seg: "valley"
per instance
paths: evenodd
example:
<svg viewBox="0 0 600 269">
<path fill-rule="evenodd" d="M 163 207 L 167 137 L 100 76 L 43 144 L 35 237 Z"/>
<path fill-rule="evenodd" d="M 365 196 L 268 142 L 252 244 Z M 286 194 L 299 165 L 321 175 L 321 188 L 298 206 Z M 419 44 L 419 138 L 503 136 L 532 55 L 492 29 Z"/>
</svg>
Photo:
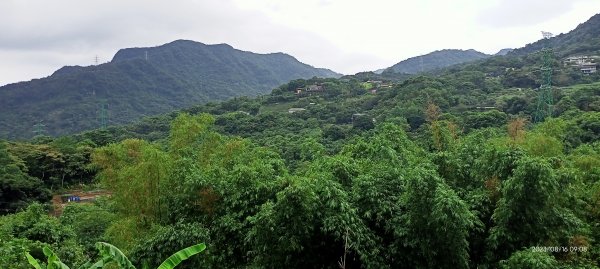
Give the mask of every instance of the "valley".
<svg viewBox="0 0 600 269">
<path fill-rule="evenodd" d="M 600 102 L 599 44 L 600 13 L 567 33 L 542 39 L 520 48 L 490 55 L 472 50 L 441 50 L 403 60 L 379 72 L 360 72 L 349 76 L 307 65 L 284 53 L 260 54 L 238 50 L 226 44 L 210 45 L 181 39 L 161 46 L 120 50 L 109 63 L 85 67 L 63 67 L 47 78 L 0 87 L 0 210 L 0 268 L 29 268 L 36 263 L 87 268 L 157 268 L 175 252 L 179 260 L 168 268 L 479 268 L 598 268 L 600 264 Z"/>
</svg>

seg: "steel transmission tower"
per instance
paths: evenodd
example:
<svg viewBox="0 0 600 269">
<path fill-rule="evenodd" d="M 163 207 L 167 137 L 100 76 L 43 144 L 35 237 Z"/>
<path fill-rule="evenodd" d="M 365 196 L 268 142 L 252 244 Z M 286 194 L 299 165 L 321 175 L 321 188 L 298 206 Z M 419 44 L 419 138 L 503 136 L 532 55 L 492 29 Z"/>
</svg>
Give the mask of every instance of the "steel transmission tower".
<svg viewBox="0 0 600 269">
<path fill-rule="evenodd" d="M 100 100 L 100 105 L 98 114 L 98 118 L 99 124 L 101 129 L 106 129 L 106 128 L 108 125 L 108 105 L 106 101 L 107 100 L 102 100 L 101 102 Z"/>
<path fill-rule="evenodd" d="M 104 95 L 103 98 L 100 96 L 100 98 L 97 97 L 97 94 L 95 89 L 92 90 L 93 101 L 97 106 L 96 114 L 97 118 L 98 125 L 100 129 L 107 129 L 109 122 L 109 115 L 108 94 L 108 90 L 105 90 L 104 94 L 99 90 L 98 95 L 100 95 Z M 94 59 L 95 65 L 99 65 L 99 57 L 96 55 Z M 96 72 L 95 68 L 92 72 Z"/>
<path fill-rule="evenodd" d="M 542 65 L 541 70 L 542 82 L 538 92 L 538 97 L 536 110 L 534 116 L 534 122 L 543 122 L 547 118 L 551 117 L 553 112 L 553 101 L 552 79 L 553 49 L 546 47 L 542 49 Z M 542 31 L 543 38 L 548 39 L 553 36 L 551 33 Z"/>
<path fill-rule="evenodd" d="M 41 120 L 40 122 L 36 124 L 32 127 L 34 127 L 33 133 L 36 135 L 34 136 L 44 135 L 45 133 L 45 129 L 44 131 L 45 126 L 42 122 Z"/>
</svg>

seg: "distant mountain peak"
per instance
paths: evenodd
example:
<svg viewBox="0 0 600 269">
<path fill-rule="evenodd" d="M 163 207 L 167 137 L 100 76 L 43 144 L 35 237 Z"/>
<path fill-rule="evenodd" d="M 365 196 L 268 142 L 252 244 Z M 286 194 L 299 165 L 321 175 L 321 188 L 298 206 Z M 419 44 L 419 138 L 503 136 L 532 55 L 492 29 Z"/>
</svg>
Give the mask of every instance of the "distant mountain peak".
<svg viewBox="0 0 600 269">
<path fill-rule="evenodd" d="M 267 93 L 274 88 L 291 80 L 318 77 L 337 77 L 341 75 L 327 69 L 317 68 L 303 63 L 291 56 L 280 52 L 267 54 L 261 54 L 239 50 L 227 44 L 208 45 L 203 43 L 189 40 L 176 40 L 159 46 L 120 49 L 114 56 L 111 62 L 87 67 L 75 66 L 66 66 L 59 69 L 47 78 L 12 84 L 0 87 L 0 138 L 27 138 L 32 136 L 32 123 L 43 120 L 49 135 L 62 135 L 97 128 L 98 105 L 101 100 L 109 105 L 110 124 L 123 124 L 136 120 L 145 115 L 151 115 L 184 108 L 204 102 L 222 100 L 237 96 L 250 96 Z"/>
<path fill-rule="evenodd" d="M 509 48 L 505 48 L 498 51 L 498 52 L 493 55 L 498 56 L 503 56 L 508 54 L 509 53 L 515 49 Z"/>
<path fill-rule="evenodd" d="M 415 74 L 429 71 L 454 65 L 477 60 L 491 56 L 472 49 L 463 50 L 457 49 L 443 49 L 441 50 L 437 50 L 427 54 L 409 58 L 390 67 L 385 71 L 389 72 L 411 74 Z"/>
<path fill-rule="evenodd" d="M 184 39 L 178 39 L 171 42 L 165 44 L 162 46 L 172 44 L 198 44 L 207 45 L 203 43 L 202 42 L 190 40 Z"/>
<path fill-rule="evenodd" d="M 562 33 L 550 38 L 541 38 L 537 41 L 515 50 L 510 54 L 519 55 L 524 55 L 538 51 L 545 47 L 553 48 L 557 54 L 562 57 L 574 54 L 596 54 L 600 53 L 600 13 L 593 16 L 585 22 L 580 24 L 574 29 L 567 33 Z"/>
</svg>

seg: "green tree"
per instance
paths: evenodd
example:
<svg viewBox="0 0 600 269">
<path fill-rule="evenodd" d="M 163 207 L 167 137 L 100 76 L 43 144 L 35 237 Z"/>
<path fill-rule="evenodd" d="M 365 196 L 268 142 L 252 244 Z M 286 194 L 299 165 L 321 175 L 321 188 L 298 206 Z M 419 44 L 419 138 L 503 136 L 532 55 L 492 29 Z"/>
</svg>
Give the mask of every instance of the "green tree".
<svg viewBox="0 0 600 269">
<path fill-rule="evenodd" d="M 559 195 L 559 183 L 555 174 L 549 163 L 543 159 L 526 157 L 519 160 L 512 176 L 502 183 L 502 196 L 492 217 L 496 225 L 492 228 L 489 240 L 491 246 L 495 251 L 495 255 L 502 258 L 507 257 L 511 253 L 524 247 L 551 245 L 565 245 L 568 238 L 564 237 L 573 236 L 581 227 L 581 221 L 569 210 L 560 204 L 560 200 L 556 199 Z"/>
<path fill-rule="evenodd" d="M 76 236 L 70 226 L 61 225 L 58 219 L 48 215 L 48 213 L 41 204 L 33 203 L 27 207 L 27 209 L 18 213 L 6 216 L 0 217 L 0 268 L 26 268 L 27 260 L 23 253 L 28 251 L 37 258 L 43 257 L 43 248 L 52 247 L 62 257 L 65 262 L 78 265 L 84 262 L 83 248 L 77 243 Z"/>
<path fill-rule="evenodd" d="M 61 225 L 66 226 L 71 228 L 75 234 L 77 240 L 85 249 L 87 255 L 92 255 L 95 250 L 95 243 L 104 240 L 104 234 L 108 228 L 116 219 L 116 214 L 110 211 L 106 208 L 95 204 L 69 204 L 64 209 L 60 217 L 59 218 Z"/>
<path fill-rule="evenodd" d="M 369 130 L 375 127 L 372 117 L 371 117 L 367 115 L 355 115 L 357 116 L 353 116 L 353 128 L 361 130 Z"/>
<path fill-rule="evenodd" d="M 112 199 L 116 202 L 117 210 L 125 216 L 134 216 L 143 220 L 157 220 L 161 218 L 161 214 L 166 214 L 160 200 L 160 196 L 167 184 L 172 166 L 172 162 L 168 154 L 164 152 L 155 145 L 141 140 L 129 139 L 118 144 L 114 144 L 98 149 L 92 156 L 94 164 L 102 169 L 99 176 L 104 186 L 112 192 Z"/>
<path fill-rule="evenodd" d="M 535 252 L 529 249 L 527 250 L 517 251 L 511 255 L 509 259 L 500 262 L 500 268 L 505 269 L 519 268 L 522 269 L 550 269 L 559 268 L 558 263 L 554 258 L 554 257 L 544 252 Z"/>
<path fill-rule="evenodd" d="M 5 142 L 0 141 L 0 215 L 10 213 L 24 208 L 30 203 L 34 201 L 45 202 L 49 201 L 51 197 L 50 192 L 39 179 L 32 177 L 27 174 L 27 168 L 24 162 L 8 152 Z"/>
<path fill-rule="evenodd" d="M 199 223 L 178 223 L 178 224 L 161 227 L 153 234 L 143 241 L 137 244 L 130 254 L 133 263 L 139 265 L 146 267 L 156 268 L 173 253 L 187 246 L 192 242 L 209 241 L 209 230 Z M 202 268 L 206 263 L 206 256 L 194 256 L 177 268 Z"/>
<path fill-rule="evenodd" d="M 503 112 L 496 110 L 492 110 L 484 112 L 476 113 L 478 112 L 470 113 L 466 116 L 465 121 L 466 127 L 470 129 L 477 129 L 491 127 L 497 127 L 505 125 L 507 120 L 507 115 Z"/>
<path fill-rule="evenodd" d="M 372 249 L 371 252 L 376 253 L 391 267 L 436 268 L 467 268 L 469 259 L 467 237 L 476 220 L 466 203 L 440 179 L 424 152 L 411 141 L 400 127 L 390 124 L 383 124 L 368 141 L 358 141 L 344 150 L 344 154 L 356 160 L 358 175 L 353 177 L 352 196 L 358 208 L 358 213 L 376 236 L 375 242 L 382 244 L 381 249 Z M 447 227 L 452 227 L 453 233 L 447 233 Z"/>
<path fill-rule="evenodd" d="M 398 226 L 394 234 L 405 237 L 405 242 L 412 247 L 417 257 L 423 257 L 419 260 L 414 260 L 415 267 L 422 268 L 469 268 L 468 238 L 470 230 L 474 227 L 476 220 L 475 216 L 469 209 L 467 204 L 454 193 L 448 186 L 435 176 L 427 175 L 427 171 L 415 171 L 420 177 L 415 177 L 408 182 L 406 204 L 407 214 L 399 217 L 404 227 Z"/>
<path fill-rule="evenodd" d="M 251 218 L 253 226 L 248 235 L 247 239 L 251 245 L 254 256 L 253 262 L 257 267 L 278 268 L 301 268 L 336 267 L 340 256 L 344 256 L 344 236 L 347 235 L 352 246 L 350 252 L 351 257 L 357 257 L 360 261 L 351 261 L 350 263 L 363 266 L 367 268 L 378 268 L 373 265 L 375 256 L 371 251 L 374 247 L 371 240 L 369 231 L 360 219 L 347 194 L 339 183 L 333 181 L 328 175 L 312 173 L 309 177 L 289 178 L 286 188 L 277 193 L 275 201 L 263 204 L 259 213 Z"/>
</svg>

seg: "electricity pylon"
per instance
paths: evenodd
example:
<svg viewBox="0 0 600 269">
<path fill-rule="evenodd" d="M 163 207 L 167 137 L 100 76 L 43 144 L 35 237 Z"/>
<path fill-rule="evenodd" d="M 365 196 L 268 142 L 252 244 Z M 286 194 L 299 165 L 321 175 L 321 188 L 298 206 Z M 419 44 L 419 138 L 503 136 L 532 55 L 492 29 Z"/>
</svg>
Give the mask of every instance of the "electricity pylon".
<svg viewBox="0 0 600 269">
<path fill-rule="evenodd" d="M 106 101 L 107 100 L 102 100 L 101 99 L 100 104 L 98 115 L 99 124 L 101 129 L 106 129 L 108 125 L 108 105 Z"/>
<path fill-rule="evenodd" d="M 534 116 L 534 122 L 543 122 L 547 118 L 551 117 L 553 112 L 553 107 L 554 101 L 552 87 L 552 76 L 553 50 L 546 46 L 542 50 L 542 63 L 541 72 L 542 80 L 541 85 L 538 91 L 538 97 L 536 110 Z M 544 39 L 548 39 L 554 36 L 550 33 L 546 32 L 542 32 Z"/>
<path fill-rule="evenodd" d="M 36 135 L 34 136 L 44 135 L 45 133 L 45 129 L 44 131 L 45 126 L 42 122 L 41 120 L 40 122 L 34 125 L 34 128 L 33 133 Z"/>
</svg>

